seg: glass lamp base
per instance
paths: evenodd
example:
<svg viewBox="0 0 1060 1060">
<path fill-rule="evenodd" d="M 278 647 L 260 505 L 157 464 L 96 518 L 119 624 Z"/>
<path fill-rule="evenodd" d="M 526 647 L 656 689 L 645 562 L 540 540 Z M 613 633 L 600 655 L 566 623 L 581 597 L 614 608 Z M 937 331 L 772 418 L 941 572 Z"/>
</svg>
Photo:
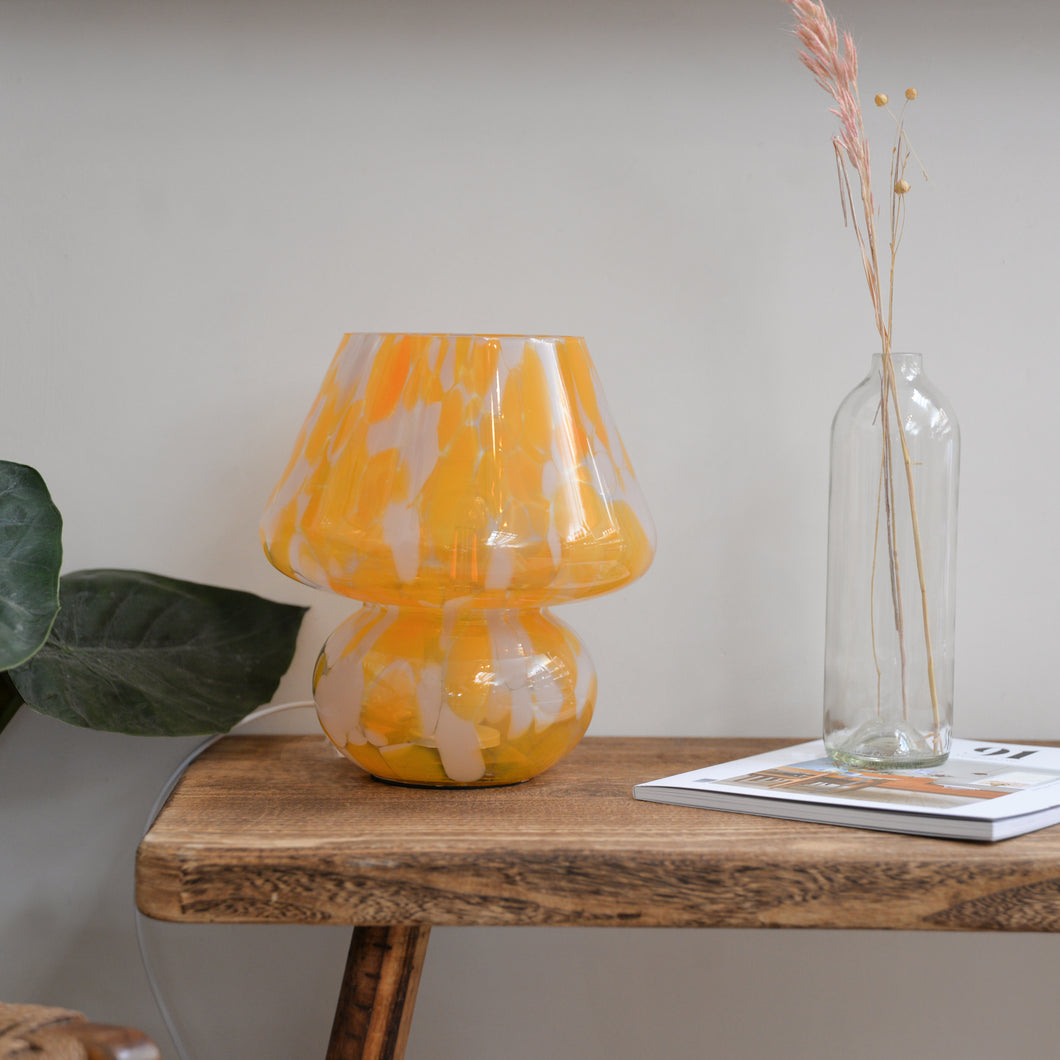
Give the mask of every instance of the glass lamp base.
<svg viewBox="0 0 1060 1060">
<path fill-rule="evenodd" d="M 339 751 L 379 779 L 407 785 L 441 787 L 493 786 L 520 783 L 547 769 L 573 749 L 589 726 L 596 694 L 595 668 L 572 630 L 543 610 L 484 610 L 366 605 L 330 636 L 318 660 L 313 684 L 319 717 L 324 730 Z"/>
<path fill-rule="evenodd" d="M 830 758 L 838 764 L 857 769 L 888 770 L 926 768 L 942 764 L 948 757 L 949 740 L 936 742 L 932 737 L 923 735 L 907 722 L 872 719 L 851 730 L 839 730 L 826 736 L 826 749 Z"/>
</svg>

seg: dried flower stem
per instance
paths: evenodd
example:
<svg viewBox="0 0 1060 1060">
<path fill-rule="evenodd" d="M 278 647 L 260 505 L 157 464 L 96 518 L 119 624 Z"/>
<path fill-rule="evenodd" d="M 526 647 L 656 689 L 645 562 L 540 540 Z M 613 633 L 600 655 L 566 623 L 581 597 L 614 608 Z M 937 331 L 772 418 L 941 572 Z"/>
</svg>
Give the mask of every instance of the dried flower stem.
<svg viewBox="0 0 1060 1060">
<path fill-rule="evenodd" d="M 926 585 L 913 474 L 913 466 L 904 430 L 900 428 L 899 435 L 904 461 L 912 522 L 913 536 L 921 598 L 929 689 L 933 713 L 935 747 L 937 752 L 941 749 L 939 708 L 930 625 L 929 608 Z M 897 409 L 897 392 L 892 363 L 890 370 L 890 388 Z"/>
<path fill-rule="evenodd" d="M 911 456 L 901 418 L 892 354 L 893 304 L 895 263 L 904 228 L 905 212 L 904 196 L 910 187 L 904 175 L 912 151 L 903 126 L 904 108 L 896 121 L 897 129 L 891 162 L 889 267 L 886 312 L 882 295 L 876 227 L 876 209 L 871 187 L 869 149 L 864 130 L 857 80 L 857 52 L 849 32 L 840 36 L 835 22 L 821 3 L 810 0 L 787 0 L 795 12 L 795 34 L 803 48 L 798 57 L 814 76 L 817 84 L 834 98 L 841 131 L 833 138 L 844 221 L 851 224 L 856 235 L 882 349 L 880 415 L 883 446 L 877 517 L 877 535 L 879 526 L 879 502 L 883 504 L 888 546 L 892 602 L 900 652 L 903 712 L 908 715 L 908 675 L 895 514 L 895 487 L 892 463 L 891 410 L 900 442 L 910 507 L 914 545 L 921 596 L 929 685 L 933 714 L 935 747 L 940 748 L 940 721 L 924 569 Z M 856 177 L 860 203 L 860 218 L 851 185 L 850 170 Z M 878 106 L 887 106 L 888 98 L 881 94 L 874 99 Z M 906 89 L 906 104 L 917 96 L 916 89 Z M 875 582 L 876 557 L 874 545 L 872 578 Z M 875 627 L 873 619 L 873 650 L 875 659 Z"/>
</svg>

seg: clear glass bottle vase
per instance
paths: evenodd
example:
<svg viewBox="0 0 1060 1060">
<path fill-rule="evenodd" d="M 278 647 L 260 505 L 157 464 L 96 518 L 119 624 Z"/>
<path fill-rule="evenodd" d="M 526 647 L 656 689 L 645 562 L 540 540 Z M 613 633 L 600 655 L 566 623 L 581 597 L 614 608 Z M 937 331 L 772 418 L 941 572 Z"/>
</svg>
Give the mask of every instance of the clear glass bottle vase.
<svg viewBox="0 0 1060 1060">
<path fill-rule="evenodd" d="M 943 762 L 949 753 L 952 726 L 955 618 L 955 572 L 960 428 L 947 402 L 924 376 L 920 354 L 874 355 L 868 376 L 843 400 L 833 420 L 831 441 L 823 740 L 832 761 L 857 768 L 893 769 L 925 767 Z"/>
</svg>

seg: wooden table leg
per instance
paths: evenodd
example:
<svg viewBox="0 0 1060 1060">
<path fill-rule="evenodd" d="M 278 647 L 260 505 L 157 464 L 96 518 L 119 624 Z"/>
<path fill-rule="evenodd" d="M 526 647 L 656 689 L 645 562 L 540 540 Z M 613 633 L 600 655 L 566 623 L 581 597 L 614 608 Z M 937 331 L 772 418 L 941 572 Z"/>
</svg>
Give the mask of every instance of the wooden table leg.
<svg viewBox="0 0 1060 1060">
<path fill-rule="evenodd" d="M 403 1060 L 420 976 L 430 934 L 430 926 L 393 926 L 358 927 L 354 930 L 327 1053 L 327 1060 Z"/>
</svg>

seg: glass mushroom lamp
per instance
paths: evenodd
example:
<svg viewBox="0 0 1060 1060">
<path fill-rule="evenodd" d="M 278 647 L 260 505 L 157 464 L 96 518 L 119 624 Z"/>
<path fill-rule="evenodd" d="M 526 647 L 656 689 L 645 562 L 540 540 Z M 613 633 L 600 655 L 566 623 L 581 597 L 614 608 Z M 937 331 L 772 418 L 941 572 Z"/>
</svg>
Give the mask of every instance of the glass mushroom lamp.
<svg viewBox="0 0 1060 1060">
<path fill-rule="evenodd" d="M 522 782 L 547 769 L 571 750 L 587 730 L 596 696 L 596 675 L 579 637 L 546 608 L 616 589 L 645 573 L 653 557 L 655 532 L 584 343 L 580 338 L 422 334 L 352 334 L 344 336 L 262 521 L 262 539 L 271 564 L 299 581 L 360 600 L 364 605 L 327 638 L 314 670 L 314 692 L 320 724 L 338 749 L 374 776 L 392 782 L 432 786 L 486 786 Z"/>
</svg>

